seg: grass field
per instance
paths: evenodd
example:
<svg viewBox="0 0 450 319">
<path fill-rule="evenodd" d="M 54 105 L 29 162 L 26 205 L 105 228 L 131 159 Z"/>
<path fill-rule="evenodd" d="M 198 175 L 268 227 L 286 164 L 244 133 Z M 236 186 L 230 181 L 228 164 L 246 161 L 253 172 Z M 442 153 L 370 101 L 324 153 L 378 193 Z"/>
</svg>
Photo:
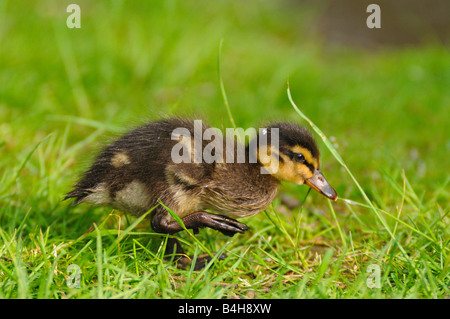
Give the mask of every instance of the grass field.
<svg viewBox="0 0 450 319">
<path fill-rule="evenodd" d="M 125 1 L 100 2 L 80 1 L 82 29 L 67 29 L 67 1 L 1 1 L 0 12 L 0 298 L 446 298 L 450 296 L 449 166 L 450 136 L 448 111 L 450 104 L 450 61 L 449 48 L 433 41 L 419 47 L 392 48 L 377 51 L 328 45 L 323 37 L 308 30 L 322 8 L 318 5 L 301 6 L 292 2 L 154 1 L 149 3 Z M 322 171 L 341 197 L 335 204 L 304 186 L 285 184 L 269 209 L 243 221 L 251 227 L 250 232 L 230 238 L 207 228 L 195 236 L 209 251 L 226 252 L 228 258 L 200 271 L 177 269 L 174 263 L 161 259 L 167 237 L 153 232 L 147 220 L 136 219 L 107 207 L 71 206 L 62 199 L 102 145 L 128 129 L 166 114 L 198 116 L 219 128 L 231 127 L 218 76 L 219 43 L 223 40 L 220 69 L 232 116 L 238 127 L 257 127 L 269 120 L 292 120 L 310 127 L 293 106 L 287 95 L 287 78 L 294 103 L 328 137 L 326 145 L 316 134 L 322 153 Z M 175 235 L 184 242 L 190 255 L 206 252 L 185 232 Z M 81 270 L 79 288 L 71 286 L 73 264 Z M 379 288 L 369 286 L 375 282 L 372 270 L 380 270 Z"/>
</svg>

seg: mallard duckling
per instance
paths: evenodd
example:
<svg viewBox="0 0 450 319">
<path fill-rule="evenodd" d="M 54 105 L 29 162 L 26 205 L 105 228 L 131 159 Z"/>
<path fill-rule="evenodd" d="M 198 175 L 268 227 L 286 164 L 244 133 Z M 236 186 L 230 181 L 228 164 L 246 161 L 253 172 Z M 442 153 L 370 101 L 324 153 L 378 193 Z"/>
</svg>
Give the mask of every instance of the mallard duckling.
<svg viewBox="0 0 450 319">
<path fill-rule="evenodd" d="M 210 140 L 203 138 L 200 143 L 201 149 L 195 146 L 195 134 L 199 132 L 205 134 L 208 127 L 203 124 L 199 126 L 192 120 L 172 118 L 150 123 L 139 127 L 121 137 L 105 148 L 73 189 L 65 198 L 76 198 L 75 204 L 86 202 L 97 205 L 109 205 L 121 211 L 139 216 L 154 208 L 150 215 L 153 230 L 160 233 L 173 234 L 184 230 L 165 208 L 166 207 L 181 218 L 186 228 L 196 231 L 200 228 L 209 227 L 229 236 L 247 231 L 249 227 L 235 219 L 251 216 L 265 209 L 274 200 L 280 181 L 286 181 L 298 184 L 305 184 L 329 198 L 336 201 L 337 193 L 328 183 L 320 170 L 320 157 L 319 150 L 311 134 L 306 129 L 290 123 L 274 123 L 262 131 L 265 139 L 258 135 L 247 146 L 243 146 L 245 160 L 240 162 L 228 161 L 227 154 L 235 152 L 239 153 L 239 142 L 227 145 L 225 137 L 216 138 L 223 151 L 214 152 L 215 158 L 211 161 L 204 159 L 196 162 L 196 149 L 203 153 L 208 147 Z M 183 269 L 189 262 L 177 240 L 172 237 L 169 241 L 168 250 L 181 256 L 178 265 Z M 189 153 L 187 159 L 192 161 L 180 161 L 173 158 L 175 147 L 181 145 Z M 195 269 L 203 267 L 209 259 L 208 255 L 197 259 Z M 272 137 L 276 131 L 278 135 L 278 147 L 274 147 Z M 215 214 L 205 211 L 212 210 Z"/>
</svg>

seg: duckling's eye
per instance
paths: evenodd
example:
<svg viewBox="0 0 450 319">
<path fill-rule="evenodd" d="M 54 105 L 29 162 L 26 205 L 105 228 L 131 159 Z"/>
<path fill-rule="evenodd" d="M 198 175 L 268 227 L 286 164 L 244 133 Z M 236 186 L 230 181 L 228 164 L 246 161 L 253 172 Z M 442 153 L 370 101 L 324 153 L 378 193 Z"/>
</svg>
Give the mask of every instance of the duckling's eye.
<svg viewBox="0 0 450 319">
<path fill-rule="evenodd" d="M 305 161 L 304 155 L 302 154 L 295 154 L 294 157 L 295 161 L 300 163 L 304 163 Z"/>
</svg>

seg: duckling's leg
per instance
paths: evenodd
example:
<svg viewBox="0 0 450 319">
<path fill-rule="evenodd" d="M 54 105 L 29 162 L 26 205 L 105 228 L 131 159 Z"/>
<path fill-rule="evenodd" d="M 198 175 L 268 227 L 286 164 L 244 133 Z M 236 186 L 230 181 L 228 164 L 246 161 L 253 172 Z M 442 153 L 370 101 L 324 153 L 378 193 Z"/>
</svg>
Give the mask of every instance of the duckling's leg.
<svg viewBox="0 0 450 319">
<path fill-rule="evenodd" d="M 199 228 L 203 228 L 208 227 L 217 230 L 230 237 L 237 233 L 243 233 L 250 228 L 244 224 L 226 216 L 213 214 L 201 211 L 189 214 L 181 219 L 183 222 L 186 228 L 196 230 Z M 170 220 L 167 212 L 163 213 L 160 211 L 152 216 L 152 226 L 155 231 L 162 233 L 174 234 L 175 233 L 184 230 L 177 221 Z"/>
<path fill-rule="evenodd" d="M 199 228 L 209 227 L 220 231 L 226 235 L 231 236 L 238 232 L 242 233 L 249 229 L 246 225 L 235 220 L 221 215 L 217 215 L 204 212 L 196 212 L 182 218 L 182 220 L 186 228 L 193 229 L 196 234 Z M 157 210 L 151 219 L 152 228 L 157 232 L 161 233 L 172 234 L 184 230 L 177 222 L 169 219 L 170 215 L 168 212 L 162 209 L 157 209 Z M 190 265 L 193 258 L 186 255 L 178 240 L 174 238 L 169 238 L 166 248 L 165 255 L 168 258 L 172 258 L 175 254 L 178 258 L 177 263 L 177 267 L 184 269 Z M 196 270 L 203 268 L 212 258 L 206 254 L 204 255 L 198 256 L 194 268 Z M 227 255 L 223 254 L 217 259 L 221 260 L 224 259 Z"/>
<path fill-rule="evenodd" d="M 179 241 L 175 238 L 168 238 L 166 247 L 165 254 L 166 259 L 170 259 L 174 258 L 177 262 L 177 267 L 182 269 L 186 269 L 190 266 L 194 256 L 187 256 L 184 251 L 184 250 L 181 246 Z M 194 266 L 194 270 L 199 270 L 205 267 L 207 263 L 213 259 L 208 254 L 198 255 Z M 222 260 L 227 257 L 226 254 L 222 254 L 217 260 Z"/>
</svg>

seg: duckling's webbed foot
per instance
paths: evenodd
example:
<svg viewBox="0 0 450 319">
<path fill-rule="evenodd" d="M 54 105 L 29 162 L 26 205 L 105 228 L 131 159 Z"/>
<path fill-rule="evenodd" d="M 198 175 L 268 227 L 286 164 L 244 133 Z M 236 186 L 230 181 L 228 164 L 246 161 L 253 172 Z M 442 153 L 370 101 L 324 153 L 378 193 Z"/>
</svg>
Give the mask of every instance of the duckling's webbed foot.
<svg viewBox="0 0 450 319">
<path fill-rule="evenodd" d="M 230 237 L 237 233 L 243 233 L 249 229 L 248 226 L 231 218 L 222 215 L 218 215 L 200 211 L 201 212 L 196 212 L 182 218 L 182 220 L 186 228 L 191 229 L 198 230 L 198 228 L 203 228 L 208 227 L 217 230 Z M 183 230 L 183 228 L 179 225 L 177 221 L 168 221 L 157 214 L 152 219 L 152 226 L 155 231 L 159 232 L 172 234 Z"/>
<path fill-rule="evenodd" d="M 187 256 L 185 253 L 178 240 L 174 238 L 169 238 L 167 242 L 165 253 L 165 258 L 170 259 L 174 258 L 177 262 L 177 267 L 181 269 L 187 269 L 191 264 L 193 260 L 193 256 Z M 199 270 L 204 268 L 213 258 L 207 254 L 204 254 L 197 257 L 195 261 L 194 270 Z M 217 260 L 222 260 L 227 257 L 226 254 L 222 254 Z"/>
<path fill-rule="evenodd" d="M 196 212 L 185 217 L 183 220 L 187 228 L 192 228 L 187 226 L 190 225 L 194 229 L 203 228 L 208 227 L 216 230 L 221 232 L 226 235 L 231 237 L 236 233 L 243 233 L 250 229 L 247 225 L 228 217 L 222 215 L 218 215 L 204 212 Z"/>
</svg>

